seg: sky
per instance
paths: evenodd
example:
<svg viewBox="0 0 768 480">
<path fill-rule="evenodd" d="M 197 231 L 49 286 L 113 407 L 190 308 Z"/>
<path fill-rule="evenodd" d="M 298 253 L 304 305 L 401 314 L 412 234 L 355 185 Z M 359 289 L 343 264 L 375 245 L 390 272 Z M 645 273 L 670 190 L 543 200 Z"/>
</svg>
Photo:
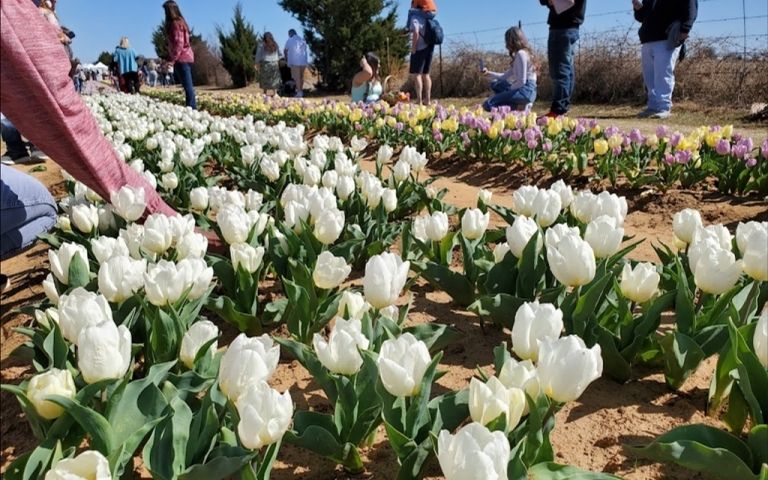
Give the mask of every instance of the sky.
<svg viewBox="0 0 768 480">
<path fill-rule="evenodd" d="M 163 19 L 162 0 L 132 0 L 126 1 L 104 0 L 59 0 L 57 8 L 61 23 L 77 33 L 72 47 L 76 56 L 85 62 L 94 62 L 102 50 L 113 51 L 121 36 L 127 36 L 139 55 L 155 56 L 150 34 Z M 537 0 L 438 0 L 438 17 L 446 36 L 444 48 L 448 49 L 460 43 L 474 45 L 489 50 L 503 50 L 503 30 L 520 22 L 535 47 L 543 50 L 546 46 L 547 27 L 545 23 L 547 11 Z M 699 0 L 699 15 L 691 36 L 719 40 L 713 37 L 733 37 L 724 39 L 733 50 L 741 51 L 744 31 L 743 10 L 750 19 L 746 19 L 747 48 L 768 50 L 768 0 Z M 638 26 L 631 14 L 631 0 L 587 0 L 587 17 L 581 31 L 583 39 L 598 38 L 601 32 L 611 31 L 635 40 Z M 186 19 L 195 32 L 210 40 L 215 39 L 215 26 L 220 25 L 228 29 L 236 0 L 177 0 Z M 244 14 L 259 32 L 272 31 L 280 45 L 286 41 L 288 28 L 301 29 L 297 20 L 279 7 L 277 0 L 243 0 Z M 402 26 L 411 0 L 396 0 L 398 15 Z"/>
</svg>

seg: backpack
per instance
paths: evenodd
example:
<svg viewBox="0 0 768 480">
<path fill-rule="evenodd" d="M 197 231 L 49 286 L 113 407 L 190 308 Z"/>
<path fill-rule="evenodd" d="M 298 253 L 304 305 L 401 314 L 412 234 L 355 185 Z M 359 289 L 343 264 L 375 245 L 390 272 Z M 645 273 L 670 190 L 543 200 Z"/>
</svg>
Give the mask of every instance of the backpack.
<svg viewBox="0 0 768 480">
<path fill-rule="evenodd" d="M 425 40 L 427 44 L 432 45 L 440 45 L 443 43 L 444 37 L 443 29 L 437 19 L 433 17 L 426 19 L 425 32 Z"/>
</svg>

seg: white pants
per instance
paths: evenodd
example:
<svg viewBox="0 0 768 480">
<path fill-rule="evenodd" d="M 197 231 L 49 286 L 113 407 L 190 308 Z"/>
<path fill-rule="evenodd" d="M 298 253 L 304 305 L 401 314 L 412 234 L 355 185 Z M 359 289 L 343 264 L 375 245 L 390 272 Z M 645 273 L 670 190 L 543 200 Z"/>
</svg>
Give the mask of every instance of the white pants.
<svg viewBox="0 0 768 480">
<path fill-rule="evenodd" d="M 306 66 L 303 65 L 299 66 L 290 66 L 292 78 L 295 81 L 297 93 L 303 91 L 304 78 L 304 74 Z"/>
<path fill-rule="evenodd" d="M 641 48 L 643 77 L 648 97 L 647 109 L 658 112 L 670 111 L 672 107 L 672 95 L 675 83 L 674 72 L 675 65 L 681 48 L 669 49 L 667 40 L 652 42 L 644 43 Z"/>
</svg>

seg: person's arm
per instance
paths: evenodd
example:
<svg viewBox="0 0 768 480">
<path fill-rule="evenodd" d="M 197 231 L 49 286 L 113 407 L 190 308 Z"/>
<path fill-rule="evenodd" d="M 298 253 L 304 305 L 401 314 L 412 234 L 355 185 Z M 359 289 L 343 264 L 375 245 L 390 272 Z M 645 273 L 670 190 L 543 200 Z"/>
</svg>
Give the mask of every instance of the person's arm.
<svg viewBox="0 0 768 480">
<path fill-rule="evenodd" d="M 144 178 L 118 157 L 112 145 L 104 136 L 90 111 L 76 92 L 68 75 L 69 62 L 55 34 L 40 16 L 33 3 L 26 0 L 4 0 L 0 5 L 0 21 L 3 26 L 0 38 L 0 102 L 3 112 L 26 137 L 78 180 L 92 189 L 108 201 L 112 193 L 127 185 L 145 189 L 148 213 L 159 212 L 168 215 L 176 215 Z"/>
<path fill-rule="evenodd" d="M 265 50 L 263 46 L 263 42 L 258 45 L 255 58 L 255 61 L 257 64 L 263 61 L 264 59 L 265 54 Z"/>
<path fill-rule="evenodd" d="M 508 72 L 510 72 L 510 89 L 515 90 L 520 88 L 525 84 L 527 77 L 527 73 L 529 66 L 529 56 L 527 52 L 523 50 L 519 50 L 516 54 L 512 66 Z"/>
<path fill-rule="evenodd" d="M 364 55 L 360 61 L 360 65 L 362 70 L 355 75 L 353 79 L 353 86 L 358 87 L 360 86 L 373 77 L 373 71 L 366 59 Z"/>
<path fill-rule="evenodd" d="M 179 22 L 174 22 L 169 39 L 169 48 L 170 62 L 175 63 L 181 55 L 183 47 L 185 44 L 185 30 Z"/>
<path fill-rule="evenodd" d="M 642 23 L 645 19 L 648 12 L 648 8 L 643 0 L 633 0 L 633 11 L 635 20 Z"/>
<path fill-rule="evenodd" d="M 682 20 L 680 32 L 683 41 L 687 37 L 692 28 L 695 21 L 697 17 L 698 9 L 698 0 L 688 0 L 686 7 L 686 14 Z"/>
<path fill-rule="evenodd" d="M 411 44 L 411 52 L 415 54 L 420 35 L 419 31 L 421 26 L 420 22 L 416 19 L 414 19 L 411 26 L 412 35 Z"/>
<path fill-rule="evenodd" d="M 487 69 L 484 69 L 483 73 L 484 73 L 490 77 L 495 80 L 501 80 L 509 78 L 512 74 L 512 70 L 511 68 L 504 72 L 499 72 L 491 71 Z"/>
</svg>

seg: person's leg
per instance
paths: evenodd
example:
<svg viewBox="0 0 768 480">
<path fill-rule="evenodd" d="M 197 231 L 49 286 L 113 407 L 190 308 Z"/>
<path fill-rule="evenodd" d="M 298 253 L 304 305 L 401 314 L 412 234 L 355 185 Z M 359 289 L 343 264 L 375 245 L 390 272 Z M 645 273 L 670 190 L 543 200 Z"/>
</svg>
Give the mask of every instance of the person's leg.
<svg viewBox="0 0 768 480">
<path fill-rule="evenodd" d="M 573 52 L 575 43 L 578 38 L 578 29 L 550 29 L 548 44 L 549 71 L 553 86 L 553 98 L 551 106 L 551 111 L 557 114 L 563 114 L 567 112 L 570 106 L 570 95 L 574 84 L 573 61 Z M 572 30 L 576 31 L 574 36 Z"/>
<path fill-rule="evenodd" d="M 0 133 L 6 145 L 7 151 L 6 155 L 12 160 L 14 160 L 28 156 L 29 154 L 27 146 L 23 140 L 20 133 L 7 117 L 3 116 L 0 119 Z"/>
<path fill-rule="evenodd" d="M 196 102 L 195 93 L 192 76 L 192 64 L 188 63 L 184 63 L 182 64 L 176 64 L 180 66 L 181 76 L 180 80 L 185 91 L 186 106 L 196 109 Z"/>
<path fill-rule="evenodd" d="M 518 106 L 522 105 L 524 109 L 527 104 L 532 102 L 532 98 L 535 99 L 535 93 L 531 93 L 530 86 L 527 84 L 518 89 L 505 91 L 492 96 L 483 103 L 483 107 L 486 111 L 503 106 L 507 106 L 513 109 L 517 109 Z"/>
<path fill-rule="evenodd" d="M 644 82 L 647 94 L 647 111 L 640 114 L 646 114 L 657 110 L 656 104 L 654 86 L 654 76 L 653 44 L 654 42 L 648 42 L 641 45 L 641 59 L 643 80 Z"/>
<path fill-rule="evenodd" d="M 430 74 L 431 65 L 433 57 L 434 50 L 434 46 L 430 46 L 425 49 L 426 51 L 426 57 L 424 60 L 424 68 L 422 72 L 424 75 L 424 87 L 426 95 L 425 94 L 427 104 L 431 104 L 431 100 L 432 80 Z"/>
<path fill-rule="evenodd" d="M 421 74 L 415 74 L 414 77 L 416 93 L 417 100 L 419 105 L 423 104 L 423 79 Z"/>
<path fill-rule="evenodd" d="M 304 93 L 303 91 L 306 66 L 300 66 L 299 69 L 299 73 L 298 90 L 299 96 L 303 97 Z"/>
<path fill-rule="evenodd" d="M 576 72 L 575 69 L 575 63 L 576 45 L 579 39 L 579 28 L 572 28 L 567 30 L 568 41 L 567 62 L 569 69 L 569 92 L 567 100 L 567 108 L 570 109 L 571 101 L 575 87 Z"/>
<path fill-rule="evenodd" d="M 432 81 L 431 76 L 429 73 L 425 73 L 427 74 L 424 74 L 424 88 L 426 95 L 426 104 L 430 104 L 431 103 L 431 99 Z"/>
<path fill-rule="evenodd" d="M 495 80 L 491 82 L 491 90 L 495 93 L 501 93 L 510 90 L 511 86 L 507 80 L 500 79 L 502 80 Z"/>
<path fill-rule="evenodd" d="M 666 40 L 659 42 L 654 42 L 654 78 L 653 83 L 656 94 L 657 104 L 659 112 L 667 112 L 671 111 L 672 105 L 672 96 L 675 83 L 674 70 L 679 51 L 679 47 L 674 49 L 669 49 Z"/>
<path fill-rule="evenodd" d="M 37 235 L 46 232 L 55 225 L 57 217 L 56 205 L 54 199 L 44 185 L 32 177 L 13 168 L 0 165 L 0 210 L 3 220 L 0 224 L 0 259 L 5 259 L 32 245 L 37 239 Z"/>
</svg>

